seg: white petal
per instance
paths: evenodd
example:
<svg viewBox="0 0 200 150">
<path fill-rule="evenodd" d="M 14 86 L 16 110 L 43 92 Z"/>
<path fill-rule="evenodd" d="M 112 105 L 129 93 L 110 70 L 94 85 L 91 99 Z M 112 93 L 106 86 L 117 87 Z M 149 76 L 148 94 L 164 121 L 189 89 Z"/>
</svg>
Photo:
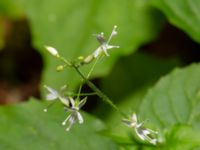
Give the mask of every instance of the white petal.
<svg viewBox="0 0 200 150">
<path fill-rule="evenodd" d="M 68 99 L 64 97 L 59 97 L 60 101 L 66 106 L 69 106 L 69 99 Z"/>
<path fill-rule="evenodd" d="M 157 139 L 153 139 L 149 141 L 151 143 L 155 145 L 157 144 L 158 140 Z"/>
<path fill-rule="evenodd" d="M 147 128 L 146 130 L 150 131 L 149 132 L 154 134 L 158 134 L 158 132 Z"/>
<path fill-rule="evenodd" d="M 135 131 L 139 138 L 144 141 L 145 140 L 145 136 L 141 130 L 142 129 L 139 129 L 135 128 Z"/>
<path fill-rule="evenodd" d="M 100 54 L 101 56 L 101 54 L 103 51 L 106 56 L 110 56 L 109 55 L 107 51 L 107 47 L 108 47 L 107 43 L 103 43 L 105 44 L 100 45 L 95 51 L 93 54 L 93 55 L 96 59 Z"/>
<path fill-rule="evenodd" d="M 72 106 L 73 109 L 75 107 L 75 103 L 73 98 L 71 97 L 69 97 L 69 100 Z"/>
<path fill-rule="evenodd" d="M 49 101 L 54 100 L 58 97 L 57 96 L 52 94 L 53 93 L 50 93 L 46 95 L 46 100 L 51 100 Z"/>
<path fill-rule="evenodd" d="M 139 127 L 143 126 L 144 122 L 142 122 L 138 124 L 137 123 L 136 128 L 141 128 Z"/>
<path fill-rule="evenodd" d="M 102 51 L 102 50 L 101 46 L 99 47 L 95 50 L 93 54 L 94 58 L 97 58 L 100 54 Z"/>
<path fill-rule="evenodd" d="M 44 85 L 45 88 L 52 94 L 58 96 L 58 92 L 54 89 L 48 86 Z"/>
<path fill-rule="evenodd" d="M 120 48 L 120 46 L 111 45 L 107 45 L 107 49 Z"/>
<path fill-rule="evenodd" d="M 131 118 L 132 122 L 133 122 L 137 123 L 137 116 L 134 112 Z"/>
<path fill-rule="evenodd" d="M 149 131 L 145 129 L 142 130 L 144 135 L 146 135 L 146 136 L 150 134 L 150 131 Z"/>
<path fill-rule="evenodd" d="M 82 116 L 78 111 L 77 113 L 77 117 L 80 124 L 82 124 L 84 121 Z"/>
<path fill-rule="evenodd" d="M 106 56 L 109 56 L 109 53 L 107 51 L 107 47 L 106 49 L 104 46 L 103 51 Z"/>
</svg>

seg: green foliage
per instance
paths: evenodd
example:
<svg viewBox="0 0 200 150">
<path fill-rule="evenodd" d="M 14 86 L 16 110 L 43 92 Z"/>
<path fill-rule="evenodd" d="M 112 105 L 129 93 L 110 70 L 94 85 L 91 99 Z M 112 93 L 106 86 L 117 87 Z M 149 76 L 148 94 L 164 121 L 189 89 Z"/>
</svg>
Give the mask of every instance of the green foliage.
<svg viewBox="0 0 200 150">
<path fill-rule="evenodd" d="M 170 130 L 168 135 L 166 136 L 167 140 L 167 143 L 165 148 L 162 149 L 170 150 L 174 150 L 191 149 L 199 149 L 200 145 L 200 138 L 199 129 L 198 131 L 191 127 L 191 126 L 190 126 L 179 125 L 175 126 Z"/>
<path fill-rule="evenodd" d="M 125 58 L 121 60 L 117 63 L 112 72 L 107 78 L 104 78 L 102 88 L 112 99 L 116 101 L 117 106 L 126 113 L 130 114 L 133 112 L 137 112 L 139 108 L 141 102 L 149 87 L 150 87 L 162 76 L 168 72 L 173 68 L 179 64 L 177 60 L 163 60 L 138 52 L 133 55 Z M 112 129 L 107 134 L 115 141 L 124 147 L 133 147 L 134 145 L 133 141 L 128 137 L 130 130 L 118 119 L 122 117 L 115 111 L 111 111 L 108 106 L 104 105 L 98 109 L 98 114 L 108 125 Z M 116 81 L 118 81 L 118 86 L 112 86 L 116 84 Z M 132 64 L 131 67 L 130 69 L 129 64 Z"/>
<path fill-rule="evenodd" d="M 34 99 L 26 103 L 15 105 L 0 107 L 1 118 L 0 119 L 0 142 L 0 149 L 12 150 L 15 149 L 26 150 L 27 148 L 31 150 L 37 149 L 42 150 L 46 149 L 53 150 L 57 149 L 60 150 L 66 149 L 71 150 L 86 150 L 93 149 L 97 150 L 106 149 L 108 150 L 117 149 L 115 145 L 111 141 L 97 133 L 103 129 L 105 129 L 105 125 L 97 119 L 87 114 L 84 114 L 85 122 L 83 125 L 74 126 L 70 132 L 66 132 L 64 127 L 60 124 L 66 117 L 64 111 L 60 105 L 56 104 L 46 113 L 42 111 L 48 103 L 44 103 L 38 102 Z"/>
<path fill-rule="evenodd" d="M 170 22 L 175 25 L 179 28 L 183 30 L 191 37 L 195 40 L 195 41 L 200 42 L 200 27 L 199 29 L 200 23 L 200 1 L 198 0 L 153 0 L 153 4 L 160 10 L 164 13 Z"/>
<path fill-rule="evenodd" d="M 199 106 L 200 98 L 199 94 L 200 92 L 200 82 L 199 78 L 200 72 L 200 64 L 194 64 L 188 67 L 180 69 L 176 69 L 164 77 L 160 79 L 156 85 L 147 92 L 146 96 L 143 91 L 147 89 L 147 87 L 142 90 L 136 91 L 131 96 L 126 99 L 123 99 L 118 106 L 123 110 L 127 111 L 128 114 L 134 111 L 139 111 L 139 120 L 143 120 L 147 119 L 150 121 L 145 124 L 153 129 L 159 131 L 159 139 L 162 144 L 157 147 L 151 147 L 143 145 L 138 144 L 131 140 L 128 133 L 134 134 L 134 129 L 128 129 L 119 121 L 120 116 L 116 112 L 109 113 L 109 117 L 105 119 L 112 129 L 111 131 L 107 131 L 107 136 L 111 137 L 115 141 L 121 146 L 126 148 L 131 147 L 134 149 L 134 147 L 142 147 L 145 149 L 151 149 L 174 150 L 189 149 L 200 148 L 200 143 L 199 138 L 200 128 L 199 124 L 200 124 L 199 116 L 200 112 Z M 143 95 L 145 95 L 143 99 Z"/>
<path fill-rule="evenodd" d="M 15 19 L 26 17 L 30 24 L 32 35 L 32 42 L 35 48 L 39 50 L 45 63 L 41 85 L 46 84 L 56 89 L 65 84 L 69 85 L 69 89 L 75 89 L 81 80 L 73 68 L 57 73 L 55 68 L 63 63 L 51 55 L 44 49 L 44 45 L 54 46 L 60 54 L 70 61 L 76 60 L 80 56 L 85 56 L 93 53 L 99 45 L 95 38 L 92 34 L 104 32 L 107 38 L 114 25 L 118 26 L 118 35 L 111 42 L 112 45 L 119 45 L 120 49 L 109 51 L 110 57 L 103 57 L 96 66 L 92 74 L 91 78 L 100 77 L 109 73 L 109 76 L 101 80 L 103 90 L 119 107 L 124 112 L 130 115 L 133 111 L 138 112 L 139 122 L 150 120 L 144 125 L 151 129 L 158 130 L 159 144 L 156 146 L 141 141 L 134 132 L 133 128 L 129 129 L 119 122 L 123 118 L 118 112 L 114 112 L 105 105 L 98 106 L 95 111 L 112 130 L 107 129 L 105 124 L 95 118 L 83 112 L 85 121 L 83 125 L 76 124 L 70 132 L 65 132 L 65 128 L 60 123 L 67 117 L 60 105 L 56 104 L 46 114 L 42 111 L 48 103 L 33 101 L 19 104 L 0 107 L 0 149 L 12 150 L 13 149 L 42 149 L 97 150 L 103 149 L 114 150 L 119 148 L 136 150 L 141 149 L 150 150 L 156 149 L 165 150 L 200 149 L 200 121 L 199 117 L 200 113 L 200 64 L 194 64 L 188 67 L 176 69 L 164 77 L 162 76 L 179 64 L 173 60 L 163 61 L 153 57 L 141 53 L 131 54 L 137 51 L 143 45 L 154 40 L 157 36 L 163 24 L 164 19 L 163 13 L 171 23 L 185 32 L 196 42 L 200 42 L 200 0 L 134 0 L 130 1 L 116 0 L 56 0 L 18 0 L 14 1 L 10 0 L 0 0 L 0 15 Z M 84 74 L 88 73 L 92 63 L 80 69 Z M 149 89 L 150 86 L 161 77 L 156 85 Z M 0 36 L 3 37 L 3 30 L 0 28 Z M 41 88 L 41 93 L 43 96 L 45 92 Z M 118 145 L 113 142 L 114 140 Z"/>
<path fill-rule="evenodd" d="M 105 0 L 101 1 L 87 0 L 75 0 L 71 1 L 61 0 L 56 1 L 54 0 L 43 0 L 42 2 L 39 0 L 30 0 L 27 4 L 27 0 L 21 0 L 21 3 L 27 16 L 30 21 L 34 38 L 33 44 L 38 48 L 39 48 L 44 57 L 46 65 L 43 76 L 43 83 L 59 87 L 65 82 L 70 81 L 70 86 L 73 87 L 80 81 L 73 71 L 61 72 L 63 73 L 56 74 L 54 69 L 59 64 L 57 60 L 51 56 L 47 54 L 43 47 L 45 45 L 49 45 L 55 47 L 64 56 L 71 61 L 82 55 L 87 55 L 93 52 L 99 45 L 95 38 L 92 34 L 97 33 L 104 32 L 107 37 L 115 24 L 119 27 L 118 31 L 120 36 L 116 36 L 116 38 L 111 42 L 120 46 L 121 50 L 115 50 L 111 51 L 112 57 L 101 62 L 96 68 L 92 76 L 100 76 L 106 74 L 117 59 L 121 55 L 129 54 L 137 49 L 142 44 L 154 39 L 160 28 L 162 21 L 154 9 L 150 6 L 150 2 L 146 0 L 125 1 L 121 0 Z M 89 67 L 84 68 L 87 73 Z"/>
<path fill-rule="evenodd" d="M 146 54 L 141 52 L 137 52 L 127 57 L 125 57 L 121 59 L 118 63 L 116 63 L 112 70 L 112 71 L 107 77 L 106 76 L 102 82 L 102 89 L 107 93 L 109 97 L 116 101 L 123 101 L 120 99 L 123 99 L 143 87 L 156 81 L 163 75 L 169 72 L 171 69 L 179 64 L 178 60 L 173 59 L 165 60 L 160 59 Z M 117 86 L 113 86 L 116 82 L 117 80 Z"/>
<path fill-rule="evenodd" d="M 0 3 L 0 14 L 1 18 L 3 16 L 9 17 L 15 19 L 16 19 L 22 16 L 23 12 L 23 10 L 20 6 L 20 4 L 15 1 L 14 3 L 12 0 L 1 0 Z"/>
<path fill-rule="evenodd" d="M 200 72 L 200 64 L 194 64 L 184 69 L 176 69 L 168 75 L 160 80 L 155 86 L 156 87 L 151 88 L 147 94 L 144 98 L 141 104 L 140 115 L 141 118 L 150 120 L 149 124 L 160 130 L 166 144 L 165 146 L 170 147 L 174 150 L 185 147 L 200 147 L 200 142 L 197 140 L 199 139 L 198 134 L 194 135 L 195 131 L 196 133 L 200 132 L 199 124 L 200 122 L 199 117 L 200 111 L 199 107 L 200 97 L 199 92 L 200 94 L 200 82 L 199 78 Z M 165 139 L 165 134 L 170 135 Z M 186 126 L 188 127 L 181 127 Z"/>
</svg>

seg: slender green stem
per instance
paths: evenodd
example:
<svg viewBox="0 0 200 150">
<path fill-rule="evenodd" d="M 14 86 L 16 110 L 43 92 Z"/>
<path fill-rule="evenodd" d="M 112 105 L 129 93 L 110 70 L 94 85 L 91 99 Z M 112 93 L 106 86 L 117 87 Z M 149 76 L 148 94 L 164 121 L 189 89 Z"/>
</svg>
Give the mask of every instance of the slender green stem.
<svg viewBox="0 0 200 150">
<path fill-rule="evenodd" d="M 89 78 L 92 73 L 92 72 L 94 69 L 97 63 L 100 59 L 100 57 L 98 57 L 91 68 L 87 76 L 87 79 L 89 79 Z"/>
<path fill-rule="evenodd" d="M 79 100 L 81 92 L 82 86 L 82 84 L 81 84 L 78 91 L 78 95 L 77 96 Z"/>
<path fill-rule="evenodd" d="M 73 67 L 80 76 L 91 89 L 94 90 L 99 97 L 103 99 L 101 100 L 103 100 L 111 106 L 118 111 L 119 111 L 118 108 L 106 95 L 100 90 L 90 81 L 85 77 L 79 69 L 79 68 L 72 64 Z"/>
<path fill-rule="evenodd" d="M 62 61 L 68 66 L 71 67 L 72 65 L 70 62 L 63 57 L 59 56 L 58 58 Z"/>
<path fill-rule="evenodd" d="M 119 110 L 117 106 L 106 96 L 108 95 L 106 95 L 97 87 L 83 75 L 83 74 L 79 69 L 79 67 L 75 65 L 75 64 L 68 61 L 63 57 L 59 57 L 60 60 L 64 62 L 64 63 L 70 67 L 74 68 L 75 70 L 87 85 L 96 93 L 99 97 L 113 108 L 119 112 L 121 112 L 119 113 L 125 117 L 127 116 L 126 114 Z"/>
</svg>

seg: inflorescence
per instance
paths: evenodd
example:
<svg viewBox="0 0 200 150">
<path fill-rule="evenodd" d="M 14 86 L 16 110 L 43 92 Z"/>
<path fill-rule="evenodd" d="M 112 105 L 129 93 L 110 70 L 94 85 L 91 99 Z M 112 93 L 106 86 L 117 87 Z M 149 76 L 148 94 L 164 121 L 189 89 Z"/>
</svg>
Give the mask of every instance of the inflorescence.
<svg viewBox="0 0 200 150">
<path fill-rule="evenodd" d="M 83 65 L 91 63 L 94 60 L 101 56 L 109 56 L 108 50 L 111 49 L 115 48 L 119 48 L 119 46 L 111 45 L 109 44 L 112 38 L 117 35 L 117 26 L 114 26 L 114 27 L 107 41 L 105 38 L 103 32 L 99 34 L 95 34 L 95 36 L 97 40 L 100 44 L 100 46 L 91 54 L 85 57 L 82 56 L 78 57 L 78 64 L 73 64 L 73 62 L 68 62 L 65 58 L 61 57 L 56 49 L 50 46 L 45 46 L 45 47 L 49 53 L 59 59 L 65 63 L 65 65 L 61 65 L 57 67 L 57 71 L 62 71 L 66 66 L 70 67 L 74 67 L 75 69 L 82 78 L 88 82 L 85 83 L 91 83 L 88 85 L 92 85 L 94 92 L 99 93 L 98 95 L 102 98 L 103 97 L 107 98 L 106 100 L 112 107 L 116 107 L 107 97 L 97 88 L 88 80 L 86 79 L 89 77 L 84 77 L 78 69 L 80 67 Z M 62 123 L 63 126 L 67 125 L 66 131 L 69 131 L 74 124 L 78 122 L 81 125 L 84 121 L 82 114 L 81 116 L 80 110 L 85 104 L 87 100 L 87 97 L 84 97 L 84 98 L 80 100 L 79 95 L 80 97 L 80 92 L 75 98 L 69 95 L 65 95 L 66 89 L 67 91 L 67 86 L 64 86 L 58 91 L 50 87 L 45 85 L 44 87 L 46 88 L 49 93 L 46 95 L 46 99 L 50 101 L 55 100 L 59 100 L 64 106 L 64 110 L 69 114 L 66 118 Z M 122 120 L 126 126 L 134 129 L 134 131 L 139 138 L 143 141 L 145 141 L 155 145 L 158 143 L 157 136 L 157 132 L 144 127 L 144 122 L 138 122 L 137 116 L 134 112 L 131 117 L 127 119 L 127 118 Z M 44 108 L 44 112 L 47 112 L 48 108 Z M 103 96 L 100 95 L 102 94 Z"/>
</svg>

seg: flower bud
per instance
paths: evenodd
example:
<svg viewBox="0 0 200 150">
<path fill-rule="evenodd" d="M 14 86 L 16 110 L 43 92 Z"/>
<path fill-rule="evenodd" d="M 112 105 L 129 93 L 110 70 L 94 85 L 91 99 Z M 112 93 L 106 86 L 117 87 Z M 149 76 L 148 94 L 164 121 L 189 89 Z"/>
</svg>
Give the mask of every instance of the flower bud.
<svg viewBox="0 0 200 150">
<path fill-rule="evenodd" d="M 59 57 L 58 51 L 54 48 L 50 46 L 45 46 L 45 47 L 50 54 L 54 56 Z"/>
<path fill-rule="evenodd" d="M 81 61 L 85 58 L 83 56 L 79 56 L 78 59 L 79 60 Z"/>
<path fill-rule="evenodd" d="M 94 58 L 94 56 L 92 55 L 87 56 L 85 59 L 84 57 L 83 63 L 87 64 L 91 62 Z"/>
<path fill-rule="evenodd" d="M 58 72 L 63 71 L 64 67 L 63 65 L 60 65 L 59 67 L 58 65 L 56 69 Z"/>
</svg>

